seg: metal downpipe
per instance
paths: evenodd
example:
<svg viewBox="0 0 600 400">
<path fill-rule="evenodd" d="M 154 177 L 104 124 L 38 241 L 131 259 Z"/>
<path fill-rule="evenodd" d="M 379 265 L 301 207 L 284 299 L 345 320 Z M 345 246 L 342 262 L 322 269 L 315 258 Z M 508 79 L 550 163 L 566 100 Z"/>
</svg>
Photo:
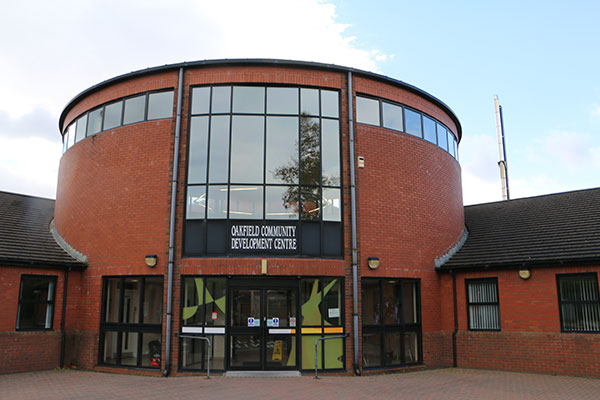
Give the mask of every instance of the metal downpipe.
<svg viewBox="0 0 600 400">
<path fill-rule="evenodd" d="M 172 314 L 173 280 L 174 258 L 174 241 L 175 233 L 176 211 L 177 190 L 178 180 L 178 172 L 180 137 L 181 121 L 181 112 L 183 89 L 183 68 L 179 68 L 179 73 L 177 102 L 175 136 L 173 164 L 173 174 L 171 194 L 170 221 L 169 230 L 168 270 L 167 291 L 166 339 L 165 354 L 165 368 L 162 375 L 166 377 L 169 375 L 171 364 L 171 347 L 172 325 Z"/>
<path fill-rule="evenodd" d="M 352 250 L 352 269 L 353 291 L 353 325 L 354 357 L 354 368 L 356 375 L 361 375 L 359 360 L 359 322 L 358 291 L 358 266 L 357 243 L 357 225 L 355 175 L 354 133 L 353 110 L 353 95 L 352 72 L 348 70 L 348 113 L 349 137 L 350 182 L 352 224 L 351 222 Z"/>
</svg>

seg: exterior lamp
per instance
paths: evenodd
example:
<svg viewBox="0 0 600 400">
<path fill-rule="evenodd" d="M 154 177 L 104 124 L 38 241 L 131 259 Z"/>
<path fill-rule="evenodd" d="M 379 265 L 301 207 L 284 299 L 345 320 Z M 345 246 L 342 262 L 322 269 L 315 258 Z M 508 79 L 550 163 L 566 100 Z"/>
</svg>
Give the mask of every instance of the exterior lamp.
<svg viewBox="0 0 600 400">
<path fill-rule="evenodd" d="M 378 268 L 380 263 L 380 261 L 378 257 L 368 257 L 368 265 L 370 269 L 374 270 Z"/>
<path fill-rule="evenodd" d="M 520 278 L 524 280 L 526 280 L 530 278 L 531 277 L 531 273 L 530 269 L 526 268 L 522 268 L 524 269 L 520 269 L 518 273 Z"/>
<path fill-rule="evenodd" d="M 146 255 L 145 258 L 145 263 L 147 266 L 152 268 L 156 266 L 157 264 L 157 255 Z"/>
</svg>

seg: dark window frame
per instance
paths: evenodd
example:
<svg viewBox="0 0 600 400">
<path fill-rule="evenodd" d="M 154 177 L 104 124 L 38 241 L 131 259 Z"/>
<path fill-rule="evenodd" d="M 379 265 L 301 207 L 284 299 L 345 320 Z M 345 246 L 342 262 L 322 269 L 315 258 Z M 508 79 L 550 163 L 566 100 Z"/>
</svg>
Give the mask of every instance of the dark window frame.
<svg viewBox="0 0 600 400">
<path fill-rule="evenodd" d="M 73 144 L 70 146 L 66 145 L 63 154 L 76 144 L 85 139 L 109 130 L 144 122 L 173 118 L 173 112 L 167 117 L 148 119 L 149 96 L 152 94 L 173 91 L 174 105 L 176 100 L 176 88 L 172 87 L 165 88 L 138 93 L 110 100 L 84 112 L 75 117 L 62 133 L 63 141 L 67 135 L 68 130 L 71 125 L 75 125 L 75 129 L 74 132 L 76 137 L 76 127 L 78 119 L 86 115 L 86 125 L 83 137 L 78 141 L 73 140 Z M 125 101 L 129 99 L 142 96 L 145 98 L 144 115 L 142 120 L 125 124 L 124 122 L 125 108 Z M 120 121 L 118 125 L 107 129 L 104 128 L 105 110 L 106 106 L 114 104 L 122 101 Z M 95 133 L 88 135 L 89 123 L 89 113 L 102 109 L 101 130 Z"/>
<path fill-rule="evenodd" d="M 458 161 L 458 141 L 455 134 L 442 122 L 430 115 L 414 108 L 394 101 L 386 98 L 382 98 L 364 93 L 360 92 L 357 92 L 354 97 L 358 97 L 379 101 L 379 117 L 380 121 L 378 125 L 363 122 L 359 122 L 357 117 L 355 120 L 357 124 L 380 127 L 394 132 L 400 132 L 426 141 L 445 151 Z M 402 130 L 399 130 L 385 127 L 383 117 L 383 103 L 398 106 L 402 108 Z M 419 136 L 406 132 L 406 109 L 421 115 L 421 135 Z M 438 124 L 442 125 L 447 131 L 450 134 L 454 137 L 455 141 L 454 154 L 450 151 L 450 148 L 446 149 L 440 146 L 437 130 L 437 126 Z M 426 139 L 425 140 L 424 124 L 424 120 L 425 116 L 435 122 L 436 140 L 436 144 Z M 356 106 L 354 111 L 357 116 Z M 356 100 L 355 105 L 359 104 Z M 450 143 L 448 143 L 448 147 L 450 147 Z"/>
<path fill-rule="evenodd" d="M 361 336 L 368 334 L 377 334 L 381 336 L 380 349 L 380 353 L 381 365 L 373 366 L 363 366 L 363 368 L 368 370 L 385 369 L 390 369 L 408 366 L 423 364 L 423 356 L 422 335 L 423 337 L 421 310 L 421 280 L 413 278 L 383 278 L 379 277 L 373 278 L 361 278 L 361 289 L 363 283 L 367 281 L 379 283 L 379 320 L 380 324 L 364 324 L 364 319 L 362 313 L 364 313 L 364 304 L 361 304 L 361 315 L 362 329 Z M 413 283 L 417 294 L 416 298 L 417 322 L 404 322 L 404 318 L 403 307 L 400 308 L 401 322 L 394 324 L 386 324 L 384 314 L 384 304 L 385 298 L 384 283 L 391 280 L 401 282 L 399 283 L 409 282 Z M 416 362 L 406 362 L 406 357 L 404 345 L 404 341 L 401 342 L 401 362 L 398 364 L 387 364 L 385 355 L 386 343 L 386 334 L 399 333 L 403 339 L 406 333 L 417 333 L 417 346 L 418 356 Z M 403 299 L 402 285 L 399 285 L 399 298 Z M 361 352 L 364 361 L 364 346 Z M 362 297 L 361 292 L 361 300 L 364 301 Z"/>
<path fill-rule="evenodd" d="M 585 272 L 583 273 L 556 274 L 557 294 L 561 332 L 564 333 L 577 333 L 596 334 L 600 333 L 600 325 L 600 321 L 596 322 L 599 326 L 598 330 L 566 330 L 564 326 L 564 319 L 562 307 L 563 304 L 600 304 L 600 290 L 598 286 L 598 276 L 596 272 Z M 596 291 L 596 296 L 598 300 L 594 301 L 566 301 L 562 300 L 560 282 L 561 278 L 570 278 L 572 277 L 579 277 L 581 278 L 586 277 L 594 280 Z"/>
<path fill-rule="evenodd" d="M 485 278 L 469 278 L 465 279 L 465 292 L 466 300 L 467 322 L 467 326 L 469 331 L 493 331 L 497 332 L 501 331 L 501 320 L 502 322 L 500 311 L 500 297 L 498 279 L 497 277 L 487 277 Z M 498 327 L 489 329 L 481 328 L 475 328 L 471 327 L 470 310 L 470 306 L 480 306 L 482 305 L 493 305 L 497 307 L 497 315 L 498 317 L 496 322 Z M 470 284 L 483 283 L 489 283 L 487 282 L 495 283 L 496 291 L 496 302 L 471 302 L 469 298 L 469 291 L 468 289 Z"/>
<path fill-rule="evenodd" d="M 222 84 L 205 84 L 193 85 L 189 87 L 187 126 L 187 143 L 190 143 L 192 117 L 209 116 L 209 130 L 207 144 L 207 162 L 205 183 L 189 184 L 188 180 L 190 168 L 190 145 L 186 146 L 186 166 L 185 187 L 184 224 L 194 221 L 201 226 L 203 238 L 208 237 L 209 225 L 220 221 L 228 225 L 232 221 L 263 224 L 295 224 L 298 230 L 298 252 L 291 255 L 277 253 L 277 257 L 314 258 L 315 254 L 303 254 L 302 233 L 302 225 L 318 224 L 320 228 L 320 258 L 341 259 L 343 255 L 344 232 L 343 228 L 344 214 L 343 190 L 344 186 L 343 177 L 343 155 L 342 118 L 343 114 L 341 90 L 332 88 L 270 83 L 229 82 Z M 285 183 L 266 183 L 266 174 L 267 140 L 266 142 L 267 117 L 297 117 L 300 126 L 302 92 L 302 88 L 318 90 L 319 96 L 319 114 L 305 117 L 319 120 L 319 184 L 302 184 L 301 164 L 299 166 L 298 183 L 293 185 Z M 260 116 L 264 118 L 263 163 L 263 183 L 247 184 L 239 184 L 231 183 L 231 166 L 232 148 L 231 144 L 233 119 L 234 115 L 253 116 Z M 201 218 L 187 219 L 187 211 L 188 189 L 193 186 L 204 186 L 207 201 L 210 186 L 227 186 L 227 217 L 223 219 L 216 219 L 208 218 L 208 212 Z M 229 116 L 229 134 L 228 175 L 227 182 L 210 182 L 210 164 L 211 120 L 213 116 Z M 304 189 L 317 189 L 319 202 L 322 208 L 323 196 L 323 189 L 340 189 L 340 221 L 325 221 L 321 210 L 318 221 L 303 219 L 301 194 Z M 323 183 L 322 158 L 322 120 L 338 121 L 339 137 L 338 143 L 340 180 L 338 186 L 327 185 Z M 230 217 L 230 190 L 232 186 L 258 186 L 262 188 L 262 197 L 263 217 L 259 219 L 236 219 Z M 276 219 L 268 219 L 266 213 L 266 187 L 287 187 L 292 186 L 298 188 L 298 203 L 299 213 L 297 219 L 284 220 Z M 235 86 L 254 87 L 261 87 L 265 88 L 264 109 L 262 113 L 237 113 L 233 112 L 234 90 Z M 270 114 L 267 109 L 268 95 L 268 88 L 298 88 L 298 114 Z M 231 87 L 229 112 L 212 114 L 212 96 L 214 87 Z M 339 225 L 340 232 L 339 255 L 326 255 L 325 248 L 324 226 Z M 338 98 L 338 118 L 322 116 L 321 91 L 337 92 Z M 192 113 L 193 95 L 194 88 L 209 87 L 209 96 L 208 113 Z M 201 251 L 188 253 L 183 245 L 182 250 L 182 258 L 215 257 L 222 253 L 209 253 L 207 244 L 205 240 Z M 225 243 L 226 250 L 222 255 L 245 257 L 254 257 L 258 254 L 240 254 L 231 252 L 230 243 Z M 184 229 L 182 242 L 186 243 L 186 229 Z M 298 160 L 300 164 L 301 157 L 299 145 L 298 152 Z M 299 125 L 298 140 L 301 134 Z"/>
<path fill-rule="evenodd" d="M 18 331 L 49 331 L 53 330 L 53 325 L 55 313 L 54 313 L 56 306 L 57 279 L 58 277 L 54 275 L 44 275 L 22 274 L 20 281 L 19 293 L 17 310 L 16 329 Z M 44 304 L 52 306 L 50 321 L 50 327 L 46 328 L 22 327 L 20 322 L 21 312 L 21 304 Z M 23 281 L 28 280 L 34 281 L 35 280 L 51 282 L 53 283 L 53 292 L 51 296 L 52 300 L 40 301 L 27 299 L 23 299 Z"/>
<path fill-rule="evenodd" d="M 97 364 L 107 366 L 119 368 L 142 369 L 158 370 L 161 366 L 156 367 L 142 366 L 143 342 L 143 334 L 147 333 L 160 334 L 161 338 L 161 364 L 162 362 L 162 342 L 164 338 L 162 332 L 162 316 L 164 312 L 164 277 L 161 275 L 121 275 L 117 276 L 102 276 L 102 289 L 100 313 L 100 321 L 98 355 Z M 161 313 L 161 323 L 143 323 L 144 309 L 145 283 L 147 278 L 158 278 L 162 279 Z M 140 289 L 138 304 L 140 321 L 136 323 L 127 323 L 123 322 L 124 283 L 126 279 L 140 279 Z M 107 282 L 112 279 L 118 279 L 120 283 L 118 305 L 118 322 L 105 322 L 107 288 L 108 288 Z M 138 333 L 137 354 L 136 366 L 122 364 L 122 339 L 123 333 Z M 115 363 L 106 363 L 102 362 L 104 350 L 104 340 L 107 332 L 117 332 L 117 351 Z"/>
</svg>

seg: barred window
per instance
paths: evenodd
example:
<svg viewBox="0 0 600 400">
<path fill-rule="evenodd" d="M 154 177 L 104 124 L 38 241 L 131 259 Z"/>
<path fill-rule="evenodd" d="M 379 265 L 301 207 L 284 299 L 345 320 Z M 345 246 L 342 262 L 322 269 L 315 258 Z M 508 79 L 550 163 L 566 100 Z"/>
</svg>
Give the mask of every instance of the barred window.
<svg viewBox="0 0 600 400">
<path fill-rule="evenodd" d="M 563 332 L 600 332 L 600 300 L 597 276 L 596 274 L 578 274 L 574 275 L 557 275 L 558 292 L 561 323 L 561 328 Z"/>
<path fill-rule="evenodd" d="M 498 287 L 497 278 L 486 278 L 484 279 L 476 279 L 466 280 L 468 319 L 468 325 L 470 330 L 500 330 L 499 302 L 498 297 Z"/>
</svg>

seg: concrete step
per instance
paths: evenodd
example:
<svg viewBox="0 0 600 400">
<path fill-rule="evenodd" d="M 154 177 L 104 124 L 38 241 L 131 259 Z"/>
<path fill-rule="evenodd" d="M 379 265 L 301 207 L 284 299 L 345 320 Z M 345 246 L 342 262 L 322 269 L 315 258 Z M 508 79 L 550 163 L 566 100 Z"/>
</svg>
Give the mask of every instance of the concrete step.
<svg viewBox="0 0 600 400">
<path fill-rule="evenodd" d="M 294 377 L 301 376 L 300 371 L 227 371 L 225 374 L 226 377 Z"/>
</svg>

